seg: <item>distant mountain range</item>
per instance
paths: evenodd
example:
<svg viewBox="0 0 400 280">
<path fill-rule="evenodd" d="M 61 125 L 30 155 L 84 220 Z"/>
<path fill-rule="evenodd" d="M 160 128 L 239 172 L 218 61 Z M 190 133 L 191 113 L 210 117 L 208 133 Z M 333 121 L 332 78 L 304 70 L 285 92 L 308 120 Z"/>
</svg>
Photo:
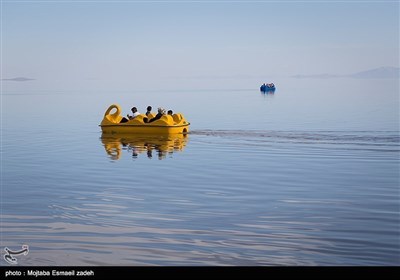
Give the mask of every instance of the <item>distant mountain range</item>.
<svg viewBox="0 0 400 280">
<path fill-rule="evenodd" d="M 372 69 L 355 73 L 349 74 L 326 74 L 328 73 L 320 74 L 315 74 L 305 75 L 301 74 L 290 76 L 293 78 L 299 78 L 297 79 L 308 78 L 326 79 L 333 78 L 345 78 L 368 79 L 400 79 L 400 67 L 380 67 L 378 68 Z M 16 77 L 14 78 L 4 78 L 0 80 L 5 81 L 9 81 L 22 82 L 36 80 L 36 79 L 24 77 Z"/>
<path fill-rule="evenodd" d="M 295 75 L 290 77 L 297 78 L 318 78 L 322 79 L 333 78 L 339 78 L 344 77 L 362 79 L 396 79 L 400 78 L 400 68 L 396 67 L 379 67 L 381 68 L 377 68 L 373 69 L 346 75 L 330 74 L 324 74 L 302 75 Z"/>
<path fill-rule="evenodd" d="M 35 80 L 35 79 L 23 77 L 16 77 L 14 78 L 10 78 L 2 79 L 0 80 L 7 81 L 13 81 L 22 82 L 26 81 Z"/>
</svg>

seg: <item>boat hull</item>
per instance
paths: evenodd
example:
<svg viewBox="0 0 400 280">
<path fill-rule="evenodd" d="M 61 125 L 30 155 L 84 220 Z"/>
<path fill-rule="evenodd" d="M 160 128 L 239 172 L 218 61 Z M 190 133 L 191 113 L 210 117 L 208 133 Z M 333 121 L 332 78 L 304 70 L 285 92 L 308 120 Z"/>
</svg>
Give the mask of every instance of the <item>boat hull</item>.
<svg viewBox="0 0 400 280">
<path fill-rule="evenodd" d="M 265 91 L 263 92 L 271 91 L 275 91 L 276 88 L 274 87 L 267 87 L 261 86 L 260 89 L 260 91 Z"/>
<path fill-rule="evenodd" d="M 140 125 L 118 124 L 112 125 L 100 125 L 103 133 L 112 134 L 119 133 L 128 134 L 163 134 L 161 135 L 168 134 L 184 134 L 189 132 L 189 124 L 184 125 L 170 126 L 145 125 Z"/>
</svg>

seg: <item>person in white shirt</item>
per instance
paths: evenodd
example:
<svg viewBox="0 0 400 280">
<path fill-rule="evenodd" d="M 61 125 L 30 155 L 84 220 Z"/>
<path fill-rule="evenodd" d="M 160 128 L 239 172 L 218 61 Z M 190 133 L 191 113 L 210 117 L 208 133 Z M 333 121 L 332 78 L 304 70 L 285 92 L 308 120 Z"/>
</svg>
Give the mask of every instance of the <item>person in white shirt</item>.
<svg viewBox="0 0 400 280">
<path fill-rule="evenodd" d="M 140 114 L 137 109 L 136 107 L 132 107 L 131 109 L 132 113 L 132 115 L 129 115 L 128 113 L 127 117 L 131 120 L 138 116 L 139 114 L 140 116 Z"/>
</svg>

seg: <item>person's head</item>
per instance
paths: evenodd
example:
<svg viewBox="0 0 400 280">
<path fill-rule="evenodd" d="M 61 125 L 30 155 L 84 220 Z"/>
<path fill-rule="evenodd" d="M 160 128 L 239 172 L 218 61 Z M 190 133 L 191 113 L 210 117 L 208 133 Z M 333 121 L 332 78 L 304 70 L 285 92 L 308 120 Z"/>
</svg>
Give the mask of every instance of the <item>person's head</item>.
<svg viewBox="0 0 400 280">
<path fill-rule="evenodd" d="M 151 108 L 153 107 L 149 106 L 147 107 L 147 111 L 151 111 L 153 109 Z"/>
<path fill-rule="evenodd" d="M 165 115 L 166 112 L 165 109 L 164 109 L 161 107 L 158 108 L 158 113 L 164 115 Z"/>
<path fill-rule="evenodd" d="M 131 110 L 134 114 L 135 113 L 137 112 L 137 108 L 136 107 L 132 107 Z"/>
<path fill-rule="evenodd" d="M 173 111 L 172 110 L 168 110 L 168 115 L 172 115 L 173 113 Z"/>
</svg>

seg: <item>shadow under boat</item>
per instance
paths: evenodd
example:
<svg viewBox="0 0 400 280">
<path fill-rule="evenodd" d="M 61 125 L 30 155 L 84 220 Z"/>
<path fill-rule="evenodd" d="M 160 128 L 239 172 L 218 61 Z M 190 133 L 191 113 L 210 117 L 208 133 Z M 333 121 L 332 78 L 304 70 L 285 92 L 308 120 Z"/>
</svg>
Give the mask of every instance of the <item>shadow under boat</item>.
<svg viewBox="0 0 400 280">
<path fill-rule="evenodd" d="M 130 153 L 133 158 L 138 158 L 140 154 L 144 154 L 149 158 L 157 158 L 161 160 L 174 153 L 183 151 L 188 141 L 188 134 L 159 135 L 115 135 L 104 133 L 102 133 L 101 140 L 107 154 L 111 160 L 118 160 L 121 158 L 123 151 Z"/>
</svg>

